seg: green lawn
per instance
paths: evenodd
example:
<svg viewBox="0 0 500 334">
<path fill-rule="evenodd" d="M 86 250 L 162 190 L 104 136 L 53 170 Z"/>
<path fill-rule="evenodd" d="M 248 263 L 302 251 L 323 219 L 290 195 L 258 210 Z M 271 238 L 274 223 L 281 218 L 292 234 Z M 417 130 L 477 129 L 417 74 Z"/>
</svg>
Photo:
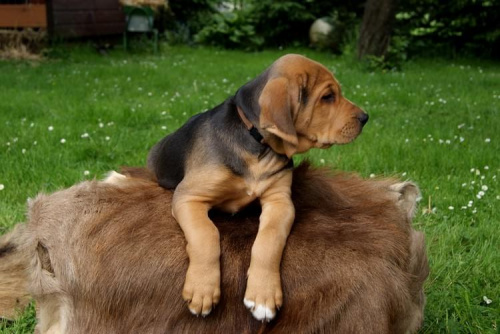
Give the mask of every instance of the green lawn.
<svg viewBox="0 0 500 334">
<path fill-rule="evenodd" d="M 431 273 L 425 289 L 428 297 L 423 333 L 497 333 L 500 319 L 500 212 L 500 200 L 500 63 L 487 63 L 474 60 L 451 61 L 437 60 L 421 60 L 406 64 L 400 72 L 370 73 L 346 56 L 339 57 L 307 50 L 286 50 L 251 53 L 182 47 L 164 47 L 160 55 L 142 54 L 126 54 L 118 50 L 103 56 L 84 46 L 60 50 L 61 58 L 40 63 L 0 62 L 0 234 L 24 220 L 26 200 L 41 191 L 53 191 L 87 179 L 100 178 L 108 171 L 123 165 L 142 165 L 151 146 L 164 135 L 176 129 L 192 115 L 217 105 L 283 54 L 293 52 L 304 54 L 324 64 L 335 72 L 347 97 L 365 109 L 371 117 L 361 136 L 352 144 L 327 150 L 313 150 L 307 156 L 314 164 L 358 172 L 367 178 L 373 175 L 396 176 L 415 181 L 421 187 L 423 199 L 414 223 L 416 228 L 426 232 Z M 0 322 L 0 333 L 20 333 L 33 326 L 33 308 L 20 321 L 8 324 Z M 433 213 L 422 213 L 430 203 Z M 486 304 L 483 295 L 493 301 Z"/>
</svg>

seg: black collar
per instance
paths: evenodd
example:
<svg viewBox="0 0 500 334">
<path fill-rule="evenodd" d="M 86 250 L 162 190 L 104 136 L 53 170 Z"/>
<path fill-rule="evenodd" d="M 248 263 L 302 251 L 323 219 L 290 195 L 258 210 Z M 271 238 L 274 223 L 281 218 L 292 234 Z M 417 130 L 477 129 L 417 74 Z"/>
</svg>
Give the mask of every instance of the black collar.
<svg viewBox="0 0 500 334">
<path fill-rule="evenodd" d="M 250 121 L 245 115 L 242 109 L 238 106 L 237 105 L 237 110 L 240 118 L 251 135 L 258 143 L 263 144 L 265 143 L 263 137 L 258 130 Z"/>
<path fill-rule="evenodd" d="M 266 146 L 266 150 L 269 150 L 274 152 L 271 147 L 268 146 L 265 142 L 263 137 L 258 130 L 250 121 L 245 115 L 242 109 L 238 106 L 237 105 L 237 110 L 240 118 L 249 132 L 252 137 L 259 143 Z M 286 166 L 282 169 L 287 169 L 292 168 L 294 167 L 293 160 L 294 159 L 289 158 L 285 155 L 283 154 L 279 154 L 275 152 L 275 154 L 278 154 L 279 156 L 283 156 L 288 162 Z"/>
</svg>

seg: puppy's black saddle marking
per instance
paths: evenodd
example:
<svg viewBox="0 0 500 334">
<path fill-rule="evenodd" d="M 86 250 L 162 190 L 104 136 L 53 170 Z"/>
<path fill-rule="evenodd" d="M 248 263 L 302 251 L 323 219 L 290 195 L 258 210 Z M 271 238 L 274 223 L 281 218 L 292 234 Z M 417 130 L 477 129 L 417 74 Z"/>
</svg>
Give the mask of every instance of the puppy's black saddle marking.
<svg viewBox="0 0 500 334">
<path fill-rule="evenodd" d="M 159 185 L 167 189 L 175 189 L 184 177 L 189 159 L 196 159 L 198 163 L 216 166 L 223 165 L 236 175 L 243 177 L 248 173 L 248 165 L 241 155 L 242 150 L 254 155 L 260 159 L 269 154 L 275 154 L 286 163 L 279 170 L 271 172 L 268 176 L 274 175 L 286 169 L 293 168 L 293 160 L 275 152 L 264 142 L 264 138 L 259 131 L 238 108 L 232 99 L 228 100 L 211 110 L 194 116 L 190 119 L 178 130 L 164 138 L 153 147 L 148 158 L 148 167 L 157 177 Z"/>
</svg>

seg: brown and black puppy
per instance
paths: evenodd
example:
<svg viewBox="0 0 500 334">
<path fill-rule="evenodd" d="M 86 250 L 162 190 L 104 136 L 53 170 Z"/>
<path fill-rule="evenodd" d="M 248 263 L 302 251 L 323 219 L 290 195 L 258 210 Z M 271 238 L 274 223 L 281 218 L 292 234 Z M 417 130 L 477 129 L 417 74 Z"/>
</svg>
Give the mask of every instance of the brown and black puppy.
<svg viewBox="0 0 500 334">
<path fill-rule="evenodd" d="M 262 207 L 258 234 L 252 248 L 244 302 L 256 319 L 269 321 L 274 317 L 283 300 L 279 271 L 282 253 L 294 219 L 295 211 L 291 200 L 292 166 L 292 155 L 306 151 L 314 147 L 326 148 L 332 145 L 349 143 L 359 135 L 369 117 L 362 110 L 342 96 L 340 86 L 330 71 L 318 63 L 299 55 L 287 55 L 280 58 L 259 76 L 239 89 L 236 95 L 213 109 L 193 117 L 184 126 L 155 145 L 151 151 L 148 160 L 148 168 L 153 171 L 162 187 L 175 190 L 172 205 L 172 212 L 183 231 L 187 241 L 187 250 L 190 261 L 182 294 L 193 314 L 208 315 L 220 298 L 220 257 L 219 232 L 207 215 L 212 207 L 235 213 L 258 198 Z"/>
</svg>

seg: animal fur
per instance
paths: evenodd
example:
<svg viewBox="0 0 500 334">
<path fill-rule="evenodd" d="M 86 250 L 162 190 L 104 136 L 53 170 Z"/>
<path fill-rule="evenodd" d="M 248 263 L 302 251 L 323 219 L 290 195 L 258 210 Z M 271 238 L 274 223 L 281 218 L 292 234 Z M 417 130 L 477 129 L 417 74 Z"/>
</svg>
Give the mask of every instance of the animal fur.
<svg viewBox="0 0 500 334">
<path fill-rule="evenodd" d="M 246 273 L 250 260 L 250 250 L 258 229 L 260 209 L 258 205 L 232 216 L 217 212 L 209 213 L 221 234 L 221 281 L 224 292 L 217 308 L 206 318 L 193 318 L 178 292 L 182 286 L 188 263 L 183 233 L 169 212 L 173 192 L 161 188 L 146 175 L 130 171 L 128 178 L 118 178 L 112 183 L 99 181 L 85 182 L 49 195 L 41 194 L 30 203 L 28 222 L 0 239 L 0 301 L 30 294 L 37 303 L 37 333 L 354 333 L 404 333 L 416 331 L 422 322 L 424 303 L 423 284 L 428 274 L 423 233 L 412 230 L 411 223 L 419 191 L 413 183 L 394 180 L 364 180 L 356 176 L 343 173 L 332 174 L 302 165 L 295 170 L 292 196 L 296 211 L 296 219 L 284 252 L 281 268 L 285 304 L 272 323 L 255 322 L 241 302 L 246 283 Z M 17 302 L 0 303 L 0 316 L 11 317 Z"/>
</svg>

